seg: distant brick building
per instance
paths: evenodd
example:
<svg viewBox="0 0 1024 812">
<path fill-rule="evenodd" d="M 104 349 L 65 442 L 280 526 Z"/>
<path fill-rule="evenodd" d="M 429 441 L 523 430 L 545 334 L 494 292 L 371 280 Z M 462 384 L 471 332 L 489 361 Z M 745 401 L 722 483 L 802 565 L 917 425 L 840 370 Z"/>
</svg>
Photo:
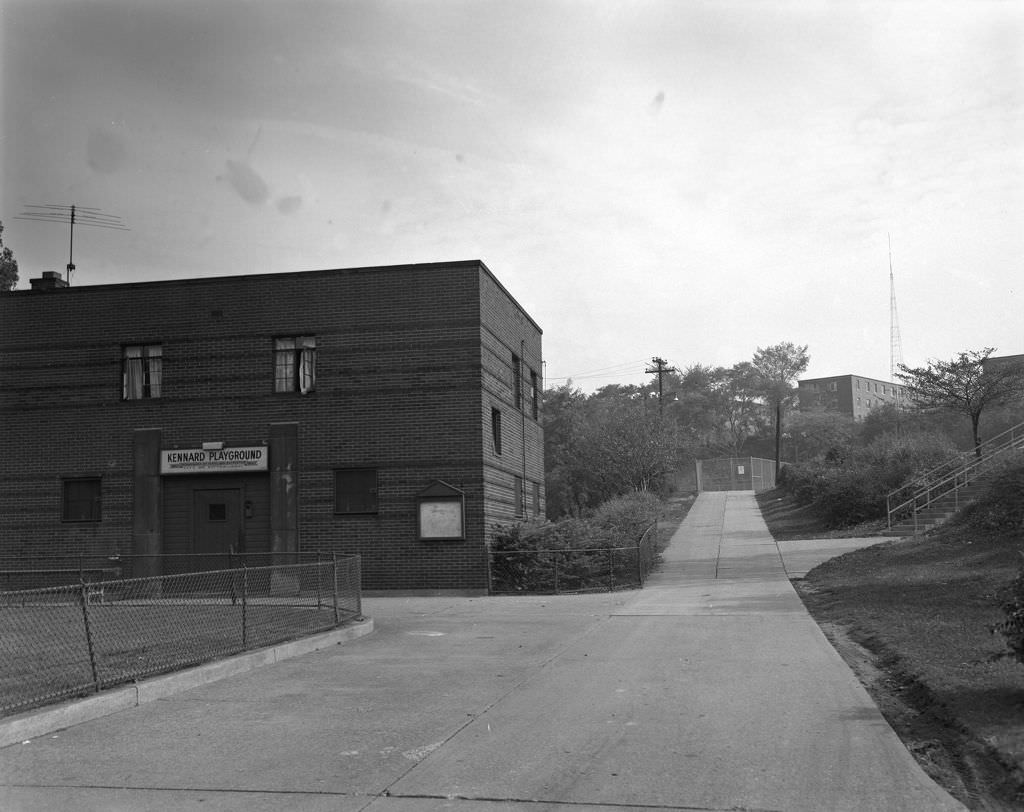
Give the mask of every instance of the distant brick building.
<svg viewBox="0 0 1024 812">
<path fill-rule="evenodd" d="M 487 588 L 486 542 L 494 524 L 544 514 L 543 439 L 540 418 L 541 330 L 481 261 L 458 262 L 71 287 L 53 273 L 32 281 L 32 289 L 0 294 L 0 557 L 24 563 L 42 555 L 65 554 L 310 553 L 361 554 L 364 589 L 482 592 Z"/>
<path fill-rule="evenodd" d="M 853 375 L 842 375 L 822 378 L 799 380 L 798 386 L 799 410 L 804 411 L 822 410 L 844 414 L 861 421 L 873 409 L 885 404 L 906 405 L 905 387 L 901 384 Z"/>
</svg>

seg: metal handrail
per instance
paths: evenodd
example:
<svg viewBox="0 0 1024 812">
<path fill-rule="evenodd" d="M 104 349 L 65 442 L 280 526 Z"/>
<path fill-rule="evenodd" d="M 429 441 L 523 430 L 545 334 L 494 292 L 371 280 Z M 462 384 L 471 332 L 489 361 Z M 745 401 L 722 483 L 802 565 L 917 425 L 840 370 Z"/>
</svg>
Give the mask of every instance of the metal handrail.
<svg viewBox="0 0 1024 812">
<path fill-rule="evenodd" d="M 890 514 L 910 501 L 903 502 L 895 508 L 889 508 L 897 494 L 914 490 L 915 495 L 924 489 L 938 477 L 944 477 L 947 473 L 953 473 L 965 466 L 972 457 L 977 459 L 979 455 L 983 457 L 990 453 L 995 453 L 1024 437 L 1024 421 L 979 444 L 977 451 L 963 453 L 945 460 L 919 475 L 912 480 L 891 491 L 887 496 L 887 510 Z"/>
<path fill-rule="evenodd" d="M 959 488 L 966 486 L 976 473 L 1007 452 L 1024 447 L 1024 422 L 998 435 L 983 446 L 1007 435 L 1009 439 L 983 456 L 974 458 L 970 463 L 964 463 L 956 470 L 919 488 L 912 497 L 893 507 L 890 501 L 893 494 L 898 493 L 902 488 L 892 492 L 887 498 L 887 523 L 890 529 L 893 525 L 893 518 L 908 508 L 912 511 L 916 531 L 918 527 L 917 521 L 919 512 L 932 504 L 938 499 L 952 492 L 957 498 L 954 504 L 955 509 L 959 509 Z M 918 504 L 921 497 L 925 497 L 925 502 Z"/>
</svg>

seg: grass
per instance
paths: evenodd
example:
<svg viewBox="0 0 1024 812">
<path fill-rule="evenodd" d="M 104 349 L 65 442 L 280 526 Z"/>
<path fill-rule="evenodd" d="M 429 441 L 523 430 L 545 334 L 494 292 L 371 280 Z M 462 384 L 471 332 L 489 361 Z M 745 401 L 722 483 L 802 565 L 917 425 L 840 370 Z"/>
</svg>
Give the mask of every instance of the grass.
<svg viewBox="0 0 1024 812">
<path fill-rule="evenodd" d="M 989 626 L 1002 618 L 1001 595 L 1017 573 L 1023 541 L 1020 532 L 985 533 L 965 518 L 925 536 L 888 541 L 827 561 L 795 584 L 809 611 L 864 682 L 891 723 L 928 772 L 971 809 L 1021 809 L 1024 803 L 1024 665 L 998 656 L 1006 650 L 1004 638 L 990 634 Z M 777 491 L 758 495 L 767 525 L 777 539 L 814 537 L 814 516 Z M 862 527 L 846 535 L 869 535 Z"/>
</svg>

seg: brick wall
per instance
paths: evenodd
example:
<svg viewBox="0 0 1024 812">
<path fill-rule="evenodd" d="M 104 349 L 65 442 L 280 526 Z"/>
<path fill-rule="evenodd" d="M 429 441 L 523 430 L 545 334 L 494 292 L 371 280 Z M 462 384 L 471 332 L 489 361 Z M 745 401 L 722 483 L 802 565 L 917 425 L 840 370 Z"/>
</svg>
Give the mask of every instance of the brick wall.
<svg viewBox="0 0 1024 812">
<path fill-rule="evenodd" d="M 302 552 L 361 553 L 366 589 L 485 589 L 484 543 L 488 526 L 511 513 L 511 477 L 523 468 L 523 423 L 509 398 L 511 351 L 522 352 L 529 398 L 529 367 L 541 372 L 540 332 L 481 262 L 467 262 L 71 288 L 54 291 L 21 291 L 0 295 L 0 414 L 4 422 L 0 460 L 0 557 L 24 559 L 38 554 L 131 553 L 133 469 L 132 432 L 139 428 L 160 428 L 162 448 L 194 448 L 206 441 L 253 446 L 266 441 L 270 423 L 297 422 L 299 429 L 299 542 Z M 466 541 L 417 541 L 415 496 L 437 478 L 466 492 Z M 307 395 L 273 392 L 273 336 L 315 334 L 317 342 L 317 390 Z M 158 342 L 163 348 L 163 393 L 159 399 L 126 401 L 121 398 L 122 346 Z M 334 515 L 334 469 L 376 467 L 379 478 L 379 513 L 368 516 Z M 102 476 L 102 522 L 61 522 L 62 477 Z M 526 418 L 526 478 L 543 483 L 542 437 L 538 423 Z M 491 403 L 506 410 L 506 445 L 499 460 L 489 449 Z"/>
</svg>

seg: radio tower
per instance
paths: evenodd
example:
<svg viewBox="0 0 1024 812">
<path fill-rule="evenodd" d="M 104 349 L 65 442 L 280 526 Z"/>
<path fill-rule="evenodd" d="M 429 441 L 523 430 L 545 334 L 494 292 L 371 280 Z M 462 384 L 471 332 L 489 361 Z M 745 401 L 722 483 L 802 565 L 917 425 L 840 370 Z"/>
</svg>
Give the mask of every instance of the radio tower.
<svg viewBox="0 0 1024 812">
<path fill-rule="evenodd" d="M 896 383 L 896 370 L 903 363 L 902 348 L 899 326 L 892 260 L 891 243 L 891 235 L 887 235 L 889 239 L 890 294 L 890 382 Z M 901 388 L 896 386 L 896 403 L 898 409 L 901 405 L 899 393 Z"/>
</svg>

